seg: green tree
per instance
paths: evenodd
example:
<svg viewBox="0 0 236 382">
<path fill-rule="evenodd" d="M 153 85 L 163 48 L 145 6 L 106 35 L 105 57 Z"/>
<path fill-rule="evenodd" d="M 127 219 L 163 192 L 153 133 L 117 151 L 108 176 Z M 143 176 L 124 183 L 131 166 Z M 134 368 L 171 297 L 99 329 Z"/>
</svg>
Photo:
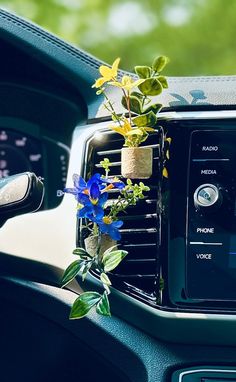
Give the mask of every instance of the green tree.
<svg viewBox="0 0 236 382">
<path fill-rule="evenodd" d="M 30 19 L 45 28 L 107 62 L 111 63 L 118 56 L 122 57 L 121 68 L 131 70 L 137 63 L 141 65 L 152 61 L 155 56 L 164 54 L 170 57 L 171 61 L 167 69 L 167 75 L 206 75 L 235 74 L 234 64 L 236 56 L 234 31 L 236 8 L 236 0 L 144 0 L 84 0 L 0 0 L 0 5 L 11 11 Z"/>
</svg>

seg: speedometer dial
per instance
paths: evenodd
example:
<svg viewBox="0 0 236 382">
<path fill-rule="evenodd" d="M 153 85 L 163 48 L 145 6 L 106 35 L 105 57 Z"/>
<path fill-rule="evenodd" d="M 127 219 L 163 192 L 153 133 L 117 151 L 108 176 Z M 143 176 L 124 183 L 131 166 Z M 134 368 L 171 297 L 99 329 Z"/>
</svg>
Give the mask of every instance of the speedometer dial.
<svg viewBox="0 0 236 382">
<path fill-rule="evenodd" d="M 6 129 L 0 129 L 0 178 L 12 175 L 26 171 L 30 171 L 34 172 L 38 176 L 43 176 L 42 155 L 42 150 L 40 142 L 36 139 L 22 133 Z"/>
</svg>

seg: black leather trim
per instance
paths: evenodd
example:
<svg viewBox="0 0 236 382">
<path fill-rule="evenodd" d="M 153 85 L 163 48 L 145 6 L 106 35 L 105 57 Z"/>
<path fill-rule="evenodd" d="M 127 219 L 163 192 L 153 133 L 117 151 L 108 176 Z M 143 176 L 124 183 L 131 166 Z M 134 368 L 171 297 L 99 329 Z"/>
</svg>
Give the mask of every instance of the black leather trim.
<svg viewBox="0 0 236 382">
<path fill-rule="evenodd" d="M 33 260 L 15 256 L 0 252 L 0 276 L 6 276 L 11 275 L 11 276 L 23 278 L 31 281 L 43 283 L 50 285 L 60 287 L 60 282 L 63 272 L 62 270 L 52 265 L 46 264 Z"/>
<path fill-rule="evenodd" d="M 74 47 L 32 23 L 23 19 L 4 10 L 0 10 L 0 37 L 12 44 L 18 47 L 30 55 L 34 55 L 40 61 L 44 63 L 69 81 L 80 93 L 89 107 L 89 116 L 94 117 L 97 109 L 101 101 L 96 95 L 94 89 L 91 88 L 95 78 L 99 76 L 98 69 L 102 62 L 82 51 Z"/>
<path fill-rule="evenodd" d="M 90 318 L 84 318 L 81 320 L 68 320 L 71 305 L 77 296 L 72 292 L 43 284 L 9 276 L 7 277 L 0 277 L 0 299 L 4 307 L 5 305 L 4 299 L 9 303 L 13 310 L 20 308 L 25 310 L 26 320 L 28 312 L 33 312 L 37 315 L 46 319 L 48 323 L 52 323 L 62 328 L 73 335 L 74 339 L 79 340 L 83 348 L 83 344 L 95 354 L 98 361 L 100 357 L 117 373 L 124 377 L 122 380 L 129 381 L 143 382 L 148 381 L 147 371 L 144 362 L 144 356 L 142 349 L 147 342 L 149 337 L 129 325 L 116 317 L 108 318 L 101 317 L 96 314 L 90 314 Z M 79 363 L 80 357 L 78 353 L 78 380 L 87 382 L 86 376 L 80 375 Z M 98 380 L 107 380 L 102 377 L 103 371 L 97 370 L 98 376 Z M 32 327 L 29 331 L 34 329 L 34 322 L 30 322 Z M 22 343 L 22 351 L 24 351 L 24 347 Z M 91 364 L 90 367 L 95 367 Z"/>
</svg>

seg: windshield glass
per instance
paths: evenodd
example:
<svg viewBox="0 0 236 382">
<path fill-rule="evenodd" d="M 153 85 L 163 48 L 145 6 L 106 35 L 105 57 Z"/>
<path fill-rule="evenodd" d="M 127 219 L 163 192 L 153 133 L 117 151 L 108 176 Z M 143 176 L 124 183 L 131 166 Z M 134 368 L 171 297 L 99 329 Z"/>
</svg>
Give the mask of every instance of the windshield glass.
<svg viewBox="0 0 236 382">
<path fill-rule="evenodd" d="M 0 7 L 10 10 L 31 20 L 77 46 L 111 64 L 117 56 L 122 57 L 121 68 L 132 71 L 134 65 L 142 65 L 149 64 L 154 57 L 163 54 L 168 56 L 171 60 L 166 71 L 167 75 L 179 76 L 198 75 L 226 75 L 235 73 L 235 24 L 236 4 L 235 0 L 126 0 L 26 0 L 0 0 Z"/>
</svg>

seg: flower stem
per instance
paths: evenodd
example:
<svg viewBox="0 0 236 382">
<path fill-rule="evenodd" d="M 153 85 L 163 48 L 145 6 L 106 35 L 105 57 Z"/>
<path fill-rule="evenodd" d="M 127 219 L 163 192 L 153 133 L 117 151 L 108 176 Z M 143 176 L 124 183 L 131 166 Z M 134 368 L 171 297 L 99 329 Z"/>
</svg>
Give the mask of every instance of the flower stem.
<svg viewBox="0 0 236 382">
<path fill-rule="evenodd" d="M 112 113 L 113 117 L 115 117 L 116 121 L 118 122 L 121 127 L 122 125 L 120 119 L 120 118 L 117 114 L 114 108 L 112 103 L 111 102 L 109 98 L 106 94 L 104 90 L 103 90 L 102 94 L 103 94 L 110 108 L 110 112 Z"/>
<path fill-rule="evenodd" d="M 127 91 L 127 94 L 123 88 L 122 89 L 123 93 L 125 98 L 128 111 L 129 117 L 129 121 L 131 126 L 132 124 L 131 114 L 130 105 L 130 93 L 131 92 Z"/>
</svg>

